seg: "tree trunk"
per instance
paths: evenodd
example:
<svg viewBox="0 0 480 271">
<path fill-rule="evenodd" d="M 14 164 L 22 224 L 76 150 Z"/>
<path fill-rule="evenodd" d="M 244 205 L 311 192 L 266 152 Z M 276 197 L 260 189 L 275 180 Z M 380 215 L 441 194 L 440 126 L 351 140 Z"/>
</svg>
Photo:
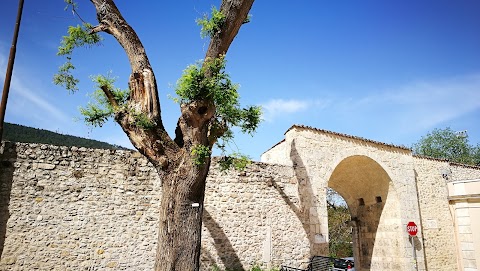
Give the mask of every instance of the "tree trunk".
<svg viewBox="0 0 480 271">
<path fill-rule="evenodd" d="M 209 167 L 209 160 L 206 164 L 200 165 L 195 165 L 187 154 L 175 169 L 163 176 L 162 185 L 162 197 L 160 209 L 160 216 L 158 241 L 158 245 L 156 255 L 155 271 L 190 271 L 199 270 L 200 264 L 200 254 L 202 223 L 202 217 L 204 205 L 205 186 L 205 182 Z"/>
</svg>

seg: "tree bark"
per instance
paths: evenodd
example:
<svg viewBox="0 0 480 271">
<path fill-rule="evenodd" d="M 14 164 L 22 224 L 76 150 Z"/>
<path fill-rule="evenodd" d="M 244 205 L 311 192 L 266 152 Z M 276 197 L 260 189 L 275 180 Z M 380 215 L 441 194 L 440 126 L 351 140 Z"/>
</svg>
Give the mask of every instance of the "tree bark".
<svg viewBox="0 0 480 271">
<path fill-rule="evenodd" d="M 162 195 L 160 215 L 160 223 L 156 256 L 155 271 L 188 271 L 199 270 L 200 264 L 200 253 L 203 209 L 204 207 L 205 181 L 210 163 L 199 166 L 193 164 L 189 158 L 182 160 L 174 172 L 168 173 L 165 177 L 162 184 Z"/>
<path fill-rule="evenodd" d="M 207 146 L 211 149 L 215 140 L 222 134 L 222 130 L 210 131 L 216 108 L 213 102 L 207 98 L 181 105 L 181 115 L 178 120 L 175 141 L 168 135 L 162 122 L 157 87 L 154 73 L 142 43 L 133 29 L 124 19 L 113 0 L 90 0 L 96 9 L 99 25 L 93 28 L 91 32 L 103 32 L 113 35 L 126 52 L 132 70 L 129 81 L 130 95 L 126 107 L 116 113 L 115 118 L 136 148 L 155 166 L 162 180 L 162 198 L 160 208 L 159 232 L 155 266 L 155 271 L 190 271 L 199 270 L 200 262 L 201 233 L 206 179 L 210 164 L 210 157 L 201 165 L 195 164 L 191 152 L 196 145 Z M 223 0 L 220 10 L 227 18 L 221 29 L 220 33 L 211 39 L 205 60 L 212 59 L 225 54 L 246 18 L 254 0 Z M 154 124 L 152 128 L 144 129 L 135 123 L 136 114 L 145 114 Z M 113 107 L 119 108 L 107 87 L 101 87 Z"/>
</svg>

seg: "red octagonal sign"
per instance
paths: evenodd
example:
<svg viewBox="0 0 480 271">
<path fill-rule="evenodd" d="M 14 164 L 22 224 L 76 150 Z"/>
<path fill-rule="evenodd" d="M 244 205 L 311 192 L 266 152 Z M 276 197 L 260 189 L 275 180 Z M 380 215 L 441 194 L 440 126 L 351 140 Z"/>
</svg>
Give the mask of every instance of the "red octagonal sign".
<svg viewBox="0 0 480 271">
<path fill-rule="evenodd" d="M 416 236 L 417 232 L 418 232 L 418 228 L 416 224 L 412 221 L 410 221 L 409 223 L 408 221 L 407 228 L 407 232 L 408 232 L 410 236 Z"/>
</svg>

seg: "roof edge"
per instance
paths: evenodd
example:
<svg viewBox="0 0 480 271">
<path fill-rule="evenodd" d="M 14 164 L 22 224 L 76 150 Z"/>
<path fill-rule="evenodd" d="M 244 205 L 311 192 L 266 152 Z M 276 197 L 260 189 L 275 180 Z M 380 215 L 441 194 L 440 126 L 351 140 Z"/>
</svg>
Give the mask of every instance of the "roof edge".
<svg viewBox="0 0 480 271">
<path fill-rule="evenodd" d="M 368 139 L 357 136 L 350 135 L 331 131 L 322 129 L 315 128 L 310 126 L 301 125 L 293 124 L 285 133 L 285 134 L 292 130 L 296 128 L 309 130 L 328 134 L 345 138 L 353 139 L 377 145 L 385 146 L 400 149 L 411 152 L 413 151 L 411 149 L 404 146 L 389 144 L 382 142 Z"/>
</svg>

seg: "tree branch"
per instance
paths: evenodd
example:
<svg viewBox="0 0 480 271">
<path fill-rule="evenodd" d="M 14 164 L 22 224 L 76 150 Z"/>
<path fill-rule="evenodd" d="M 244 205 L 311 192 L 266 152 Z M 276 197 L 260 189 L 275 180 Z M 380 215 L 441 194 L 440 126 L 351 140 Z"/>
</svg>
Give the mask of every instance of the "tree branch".
<svg viewBox="0 0 480 271">
<path fill-rule="evenodd" d="M 90 33 L 91 34 L 100 32 L 104 32 L 110 34 L 111 34 L 108 30 L 108 26 L 104 24 L 100 23 L 100 24 L 96 26 L 91 28 Z"/>
<path fill-rule="evenodd" d="M 220 12 L 225 15 L 226 19 L 225 23 L 220 30 L 219 34 L 214 36 L 211 40 L 206 54 L 205 60 L 214 59 L 222 55 L 226 54 L 230 46 L 238 32 L 243 23 L 247 17 L 250 10 L 253 4 L 254 0 L 225 0 L 221 3 Z"/>
<path fill-rule="evenodd" d="M 102 91 L 103 91 L 107 98 L 109 102 L 115 110 L 118 108 L 118 104 L 113 94 L 108 87 L 104 85 L 105 86 L 101 86 Z"/>
<path fill-rule="evenodd" d="M 162 122 L 160 105 L 155 76 L 144 47 L 136 33 L 131 26 L 127 23 L 116 6 L 113 0 L 90 0 L 95 7 L 99 24 L 91 29 L 92 33 L 103 31 L 113 36 L 123 48 L 129 60 L 131 69 L 131 73 L 129 81 L 130 96 L 126 105 L 127 109 L 116 112 L 115 119 L 120 125 L 129 138 L 133 145 L 153 163 L 159 169 L 166 170 L 179 156 L 181 152 L 180 148 L 170 137 L 167 133 Z M 118 105 L 112 92 L 108 88 L 102 87 L 103 90 L 108 100 L 114 107 Z M 153 123 L 153 127 L 145 127 L 141 125 L 138 118 L 140 115 L 145 117 Z"/>
<path fill-rule="evenodd" d="M 136 33 L 123 17 L 113 1 L 114 0 L 90 0 L 96 8 L 97 18 L 99 25 L 93 28 L 92 31 L 103 31 L 110 34 L 115 37 L 119 43 L 124 49 L 129 60 L 132 71 L 129 82 L 131 93 L 129 102 L 135 104 L 134 106 L 146 114 L 157 123 L 161 123 L 160 106 L 156 82 L 155 77 L 144 47 Z"/>
<path fill-rule="evenodd" d="M 228 129 L 228 127 L 225 121 L 224 121 L 221 123 L 219 123 L 214 120 L 213 119 L 209 125 L 208 134 L 208 139 L 210 147 L 214 147 L 213 146 L 221 136 L 223 136 Z"/>
</svg>

